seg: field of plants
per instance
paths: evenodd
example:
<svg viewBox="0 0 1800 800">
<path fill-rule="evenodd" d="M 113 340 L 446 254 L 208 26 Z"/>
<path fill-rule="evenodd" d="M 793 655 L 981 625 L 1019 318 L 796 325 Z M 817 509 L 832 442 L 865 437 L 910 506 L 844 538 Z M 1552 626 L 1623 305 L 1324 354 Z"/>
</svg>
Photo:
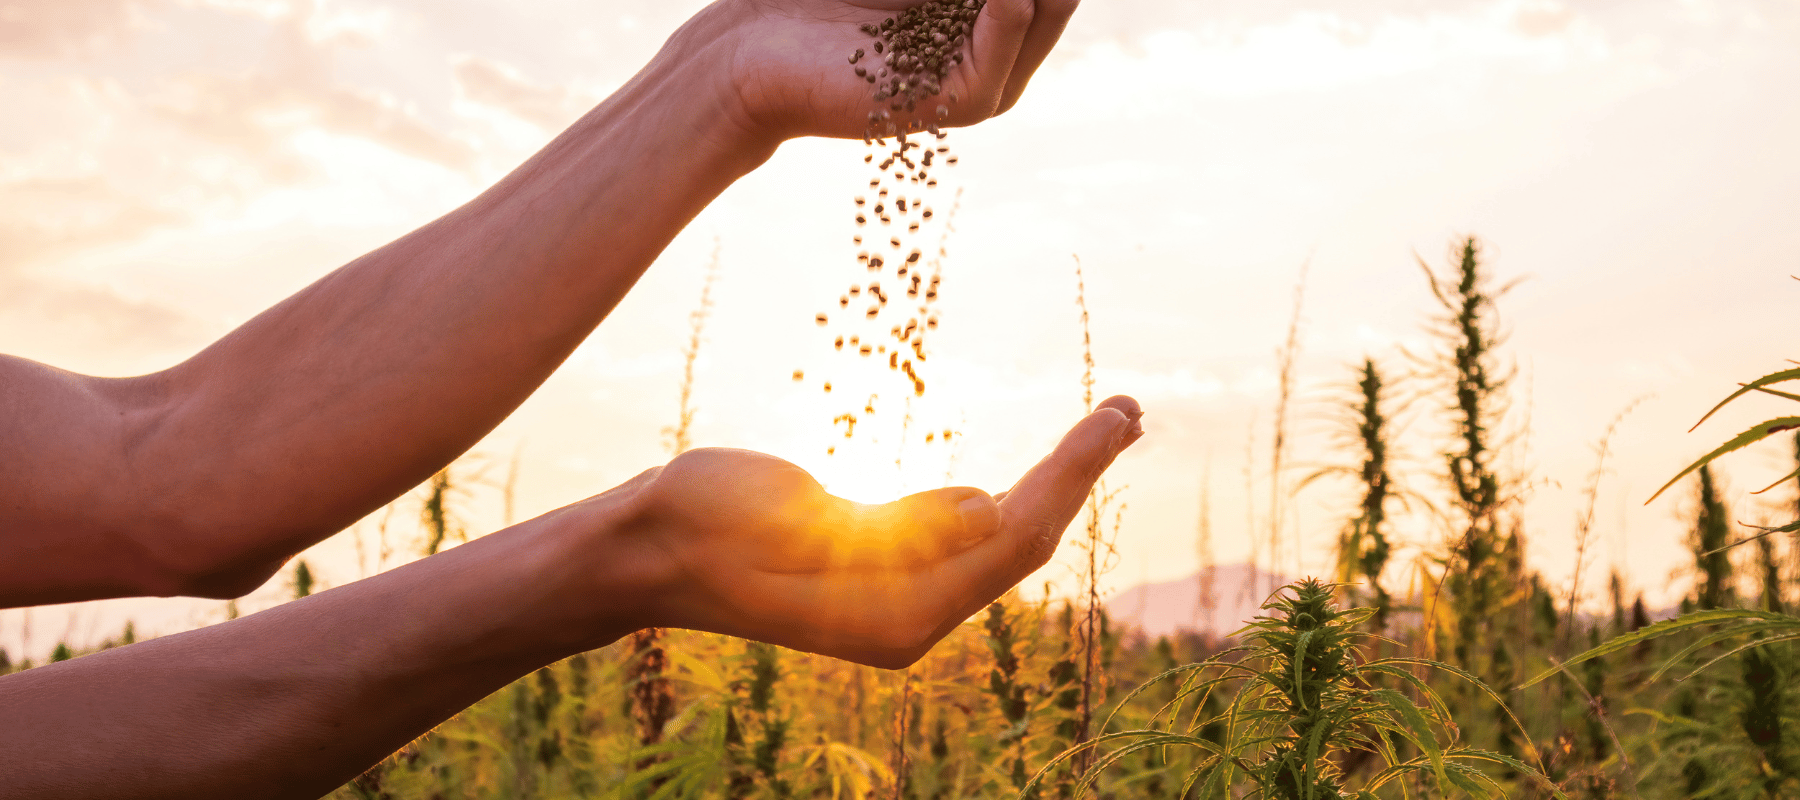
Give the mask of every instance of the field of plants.
<svg viewBox="0 0 1800 800">
<path fill-rule="evenodd" d="M 1730 517 L 1711 460 L 1752 444 L 1785 448 L 1796 469 L 1770 496 L 1800 489 L 1800 417 L 1775 418 L 1729 440 L 1663 489 L 1690 498 L 1688 593 L 1668 614 L 1649 607 L 1616 572 L 1602 613 L 1582 611 L 1574 590 L 1529 570 L 1522 500 L 1532 476 L 1514 473 L 1499 454 L 1516 430 L 1505 423 L 1510 375 L 1498 314 L 1505 283 L 1488 274 L 1480 241 L 1469 237 L 1425 271 L 1433 293 L 1433 354 L 1373 355 L 1344 379 L 1337 449 L 1294 460 L 1342 465 L 1304 478 L 1345 482 L 1360 500 L 1343 508 L 1335 572 L 1284 587 L 1267 598 L 1263 615 L 1227 640 L 1192 633 L 1152 639 L 1108 617 L 1097 585 L 1113 537 L 1130 535 L 1102 489 L 1067 537 L 1086 554 L 1082 592 L 1055 600 L 999 599 L 908 670 L 886 671 L 709 634 L 654 629 L 542 669 L 487 698 L 330 795 L 334 798 L 707 798 L 955 800 L 966 798 L 1399 798 L 1800 798 L 1800 692 L 1794 639 L 1800 635 L 1800 525 L 1746 527 Z M 1390 462 L 1394 420 L 1403 403 L 1440 421 L 1434 480 L 1400 485 Z M 422 488 L 421 547 L 432 553 L 461 534 L 446 506 L 458 490 L 452 469 Z M 1427 516 L 1438 538 L 1426 569 L 1393 564 L 1401 515 Z M 693 371 L 707 304 L 703 299 L 687 349 L 689 368 L 670 449 L 687 447 Z M 1800 369 L 1754 379 L 1741 390 L 1800 400 L 1779 387 Z M 297 561 L 290 581 L 296 596 L 313 590 L 309 567 Z M 1578 563 L 1593 538 L 1592 488 L 1586 521 L 1577 532 Z M 1291 385 L 1291 359 L 1283 357 L 1283 404 Z M 0 673 L 31 667 L 0 657 Z M 1604 472 L 1605 436 L 1592 482 Z M 77 655 L 59 646 L 53 661 Z"/>
</svg>

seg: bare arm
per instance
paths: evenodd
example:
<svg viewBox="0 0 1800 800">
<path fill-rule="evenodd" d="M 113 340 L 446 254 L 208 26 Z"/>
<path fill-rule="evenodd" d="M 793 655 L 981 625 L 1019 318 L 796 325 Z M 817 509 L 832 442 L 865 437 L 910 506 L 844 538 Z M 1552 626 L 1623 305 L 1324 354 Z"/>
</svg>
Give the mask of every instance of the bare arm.
<svg viewBox="0 0 1800 800">
<path fill-rule="evenodd" d="M 13 800 L 309 798 L 322 795 L 456 712 L 531 670 L 651 624 L 734 634 L 894 669 L 913 662 L 958 624 L 1047 561 L 1102 470 L 1141 434 L 1135 401 L 1117 397 L 1080 423 L 998 503 L 980 490 L 957 488 L 919 494 L 885 506 L 865 506 L 827 496 L 805 472 L 771 457 L 735 450 L 696 450 L 613 491 L 384 574 L 220 625 L 0 677 L 0 795 Z"/>
<path fill-rule="evenodd" d="M 784 138 L 805 135 L 858 136 L 869 109 L 868 86 L 845 73 L 842 55 L 862 40 L 855 27 L 907 4 L 898 0 L 850 4 L 822 0 L 722 0 L 686 24 L 640 74 L 509 176 L 467 205 L 325 276 L 175 368 L 135 379 L 97 379 L 0 356 L 0 607 L 140 594 L 234 597 L 259 585 L 287 558 L 393 498 L 466 450 L 516 408 L 606 316 L 675 234 L 728 184 L 764 161 Z M 964 98 L 949 122 L 974 123 L 1010 106 L 1073 12 L 1074 0 L 991 0 L 978 24 L 971 58 L 944 86 Z"/>
</svg>

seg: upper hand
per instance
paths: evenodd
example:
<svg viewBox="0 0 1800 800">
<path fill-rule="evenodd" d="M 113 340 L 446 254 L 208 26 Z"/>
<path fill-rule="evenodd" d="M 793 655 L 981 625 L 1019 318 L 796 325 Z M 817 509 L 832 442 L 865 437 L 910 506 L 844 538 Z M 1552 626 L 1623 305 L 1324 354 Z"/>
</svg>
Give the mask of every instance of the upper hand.
<svg viewBox="0 0 1800 800">
<path fill-rule="evenodd" d="M 1047 562 L 1099 476 L 1116 455 L 1142 435 L 1136 401 L 1115 396 L 1073 428 L 1052 453 L 1030 470 L 1012 489 L 995 498 L 978 489 L 950 488 L 920 493 L 883 505 L 864 505 L 828 495 L 812 477 L 790 463 L 754 452 L 718 449 L 692 450 L 638 481 L 631 515 L 621 534 L 659 577 L 646 592 L 645 624 L 712 631 L 889 668 L 911 664 L 951 630 Z"/>
<path fill-rule="evenodd" d="M 882 63 L 871 47 L 873 39 L 859 28 L 866 23 L 876 24 L 919 2 L 915 0 L 719 0 L 699 16 L 671 42 L 674 49 L 718 44 L 729 84 L 725 91 L 748 128 L 781 139 L 810 135 L 857 139 L 865 134 L 869 113 L 887 106 L 873 100 L 875 86 L 856 76 L 848 58 L 857 48 L 866 51 L 862 66 L 877 67 Z M 924 99 L 915 113 L 922 122 L 938 121 L 935 111 L 940 103 L 950 110 L 940 124 L 958 126 L 973 124 L 1008 110 L 1016 103 L 1030 78 L 1054 46 L 1080 0 L 987 0 L 977 19 L 962 61 L 945 77 L 938 97 Z"/>
</svg>

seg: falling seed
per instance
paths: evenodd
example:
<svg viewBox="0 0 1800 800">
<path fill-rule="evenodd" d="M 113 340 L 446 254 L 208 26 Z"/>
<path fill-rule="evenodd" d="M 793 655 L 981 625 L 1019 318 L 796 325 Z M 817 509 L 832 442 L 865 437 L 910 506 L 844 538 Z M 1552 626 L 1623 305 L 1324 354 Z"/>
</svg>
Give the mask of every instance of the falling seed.
<svg viewBox="0 0 1800 800">
<path fill-rule="evenodd" d="M 932 443 L 935 437 L 935 433 L 927 433 L 925 439 L 926 443 Z"/>
<path fill-rule="evenodd" d="M 832 384 L 828 381 L 823 384 L 823 391 L 826 393 L 830 393 L 832 390 Z"/>
<path fill-rule="evenodd" d="M 793 371 L 792 378 L 796 382 L 804 381 L 804 374 L 803 370 L 797 369 Z"/>
<path fill-rule="evenodd" d="M 840 297 L 840 307 L 847 307 L 850 298 L 846 295 Z"/>
<path fill-rule="evenodd" d="M 867 356 L 871 354 L 872 350 L 870 346 L 865 344 L 860 347 L 859 350 L 860 355 Z"/>
<path fill-rule="evenodd" d="M 835 349 L 841 350 L 844 345 L 844 339 L 842 336 L 838 336 L 834 344 Z"/>
<path fill-rule="evenodd" d="M 816 316 L 816 323 L 821 327 L 828 324 L 828 316 L 824 313 L 818 313 Z"/>
</svg>

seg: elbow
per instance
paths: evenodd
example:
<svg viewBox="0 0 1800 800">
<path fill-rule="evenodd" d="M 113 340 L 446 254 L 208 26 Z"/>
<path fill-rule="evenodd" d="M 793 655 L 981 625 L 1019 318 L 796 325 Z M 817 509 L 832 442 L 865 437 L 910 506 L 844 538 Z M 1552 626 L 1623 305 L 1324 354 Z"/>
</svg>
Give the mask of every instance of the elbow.
<svg viewBox="0 0 1800 800">
<path fill-rule="evenodd" d="M 277 573 L 289 556 L 261 552 L 253 546 L 258 537 L 223 535 L 216 532 L 206 535 L 194 535 L 177 526 L 149 526 L 137 529 L 139 557 L 135 560 L 136 594 L 167 597 L 180 596 L 225 600 L 241 597 L 260 587 Z"/>
<path fill-rule="evenodd" d="M 288 558 L 273 559 L 250 557 L 241 557 L 224 560 L 204 568 L 191 570 L 179 577 L 179 595 L 222 600 L 235 599 L 246 595 L 262 586 L 277 574 Z"/>
<path fill-rule="evenodd" d="M 272 521 L 281 515 L 270 507 L 279 503 L 241 484 L 242 468 L 220 457 L 195 459 L 190 436 L 183 433 L 183 392 L 173 387 L 166 373 L 134 379 L 108 380 L 104 387 L 120 410 L 117 452 L 122 475 L 111 485 L 127 487 L 108 514 L 128 541 L 135 560 L 138 594 L 233 599 L 250 593 L 268 581 L 295 552 L 287 547 L 307 532 L 270 530 Z M 240 502 L 247 497 L 262 497 L 260 504 Z M 169 464 L 185 465 L 171 470 Z"/>
</svg>

